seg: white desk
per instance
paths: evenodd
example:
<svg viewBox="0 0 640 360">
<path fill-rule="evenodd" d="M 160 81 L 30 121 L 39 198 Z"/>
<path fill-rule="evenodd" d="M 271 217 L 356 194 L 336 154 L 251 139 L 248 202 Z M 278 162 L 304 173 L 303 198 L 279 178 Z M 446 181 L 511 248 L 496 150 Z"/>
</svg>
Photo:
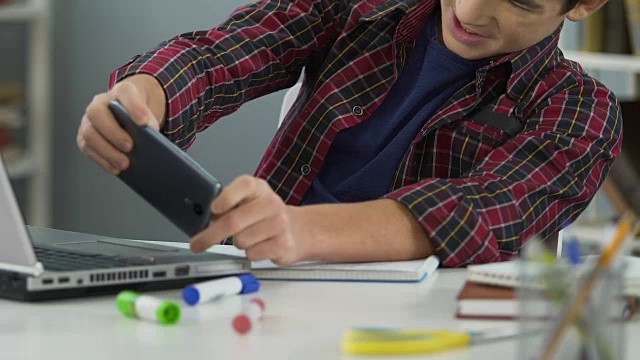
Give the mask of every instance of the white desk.
<svg viewBox="0 0 640 360">
<path fill-rule="evenodd" d="M 0 359 L 66 359 L 70 360 L 131 359 L 173 360 L 186 359 L 351 359 L 340 353 L 341 336 L 346 328 L 356 326 L 403 327 L 465 329 L 480 329 L 498 326 L 517 326 L 516 322 L 472 321 L 461 321 L 454 318 L 456 304 L 454 299 L 465 278 L 465 270 L 441 270 L 433 280 L 417 284 L 342 283 L 263 281 L 261 293 L 268 307 L 259 330 L 246 336 L 238 336 L 231 328 L 231 318 L 241 309 L 241 298 L 237 296 L 192 308 L 184 308 L 182 322 L 176 326 L 164 327 L 148 322 L 125 318 L 115 309 L 115 296 L 69 300 L 31 304 L 0 300 Z M 517 341 L 475 347 L 470 350 L 459 350 L 425 358 L 441 359 L 515 359 L 517 355 Z M 640 343 L 636 340 L 640 334 L 640 321 L 628 324 L 628 359 L 640 351 Z M 179 300 L 179 290 L 153 293 L 157 296 Z"/>
</svg>

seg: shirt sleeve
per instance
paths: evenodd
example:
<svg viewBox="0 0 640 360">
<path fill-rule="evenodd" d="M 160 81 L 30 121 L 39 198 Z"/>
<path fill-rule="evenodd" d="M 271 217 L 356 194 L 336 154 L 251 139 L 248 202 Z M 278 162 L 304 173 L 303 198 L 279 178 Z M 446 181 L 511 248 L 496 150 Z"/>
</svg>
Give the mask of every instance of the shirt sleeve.
<svg viewBox="0 0 640 360">
<path fill-rule="evenodd" d="M 404 204 L 420 222 L 444 265 L 450 267 L 507 260 L 515 256 L 527 240 L 535 236 L 546 238 L 576 218 L 586 207 L 602 183 L 613 161 L 621 152 L 622 124 L 619 105 L 613 93 L 592 79 L 581 79 L 580 85 L 554 95 L 534 110 L 534 115 L 527 120 L 523 131 L 495 150 L 463 178 L 453 179 L 431 178 L 399 189 L 386 196 Z"/>
<path fill-rule="evenodd" d="M 243 103 L 294 84 L 298 79 L 305 62 L 314 51 L 323 47 L 333 35 L 336 15 L 340 5 L 339 0 L 261 0 L 238 9 L 222 24 L 210 30 L 192 32 L 179 35 L 158 45 L 155 49 L 134 57 L 110 75 L 109 89 L 126 77 L 136 74 L 146 74 L 154 76 L 163 87 L 167 98 L 167 117 L 162 133 L 183 149 L 187 149 L 195 139 L 196 132 L 202 131 L 220 118 L 237 110 Z"/>
</svg>

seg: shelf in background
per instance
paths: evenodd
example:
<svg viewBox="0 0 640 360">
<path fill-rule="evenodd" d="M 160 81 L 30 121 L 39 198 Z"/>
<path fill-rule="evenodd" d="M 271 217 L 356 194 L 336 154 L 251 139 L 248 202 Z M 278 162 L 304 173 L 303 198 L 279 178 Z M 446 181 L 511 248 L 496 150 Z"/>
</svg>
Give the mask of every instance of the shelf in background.
<svg viewBox="0 0 640 360">
<path fill-rule="evenodd" d="M 577 222 L 568 226 L 565 230 L 565 236 L 569 235 L 573 235 L 582 245 L 589 246 L 600 251 L 612 237 L 612 235 L 615 231 L 615 224 L 612 222 L 599 221 L 601 222 L 590 222 Z M 631 250 L 635 252 L 640 252 L 640 237 L 637 233 L 629 245 Z M 567 240 L 566 236 L 563 241 Z"/>
<path fill-rule="evenodd" d="M 21 3 L 0 5 L 0 22 L 18 22 L 27 21 L 38 18 L 40 16 L 45 15 L 41 8 L 37 6 L 31 1 L 19 2 Z"/>
<path fill-rule="evenodd" d="M 8 161 L 5 163 L 9 177 L 13 180 L 17 180 L 22 179 L 28 177 L 33 174 L 38 170 L 38 165 L 36 159 L 32 156 L 26 155 L 19 159 L 13 160 Z"/>
<path fill-rule="evenodd" d="M 568 50 L 563 52 L 566 58 L 577 62 L 587 69 L 595 69 L 604 71 L 608 71 L 628 73 L 640 73 L 640 56 L 619 54 L 599 53 L 595 53 L 579 51 L 570 51 Z"/>
<path fill-rule="evenodd" d="M 6 106 L 0 105 L 0 128 L 7 128 L 14 129 L 18 128 L 23 125 L 24 121 L 24 117 L 20 109 L 16 106 Z"/>
</svg>

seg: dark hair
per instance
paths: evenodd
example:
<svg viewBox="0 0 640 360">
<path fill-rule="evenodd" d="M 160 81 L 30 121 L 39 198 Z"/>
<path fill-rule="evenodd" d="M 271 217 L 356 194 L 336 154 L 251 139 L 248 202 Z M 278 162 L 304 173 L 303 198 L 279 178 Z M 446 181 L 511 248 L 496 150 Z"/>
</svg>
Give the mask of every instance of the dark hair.
<svg viewBox="0 0 640 360">
<path fill-rule="evenodd" d="M 566 3 L 565 12 L 569 12 L 571 10 L 578 4 L 580 0 L 566 0 Z"/>
</svg>

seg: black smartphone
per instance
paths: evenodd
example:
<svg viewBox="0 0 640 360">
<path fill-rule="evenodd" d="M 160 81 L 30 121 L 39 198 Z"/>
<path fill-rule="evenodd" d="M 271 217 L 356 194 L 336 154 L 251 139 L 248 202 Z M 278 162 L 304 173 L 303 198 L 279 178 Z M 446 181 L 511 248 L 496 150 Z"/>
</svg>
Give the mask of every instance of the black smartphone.
<svg viewBox="0 0 640 360">
<path fill-rule="evenodd" d="M 119 174 L 119 178 L 189 237 L 193 237 L 208 226 L 211 220 L 210 204 L 217 196 L 222 188 L 221 183 L 178 147 L 156 130 L 148 126 L 140 126 L 135 123 L 124 106 L 119 101 L 115 100 L 107 104 L 110 110 L 122 128 L 132 137 L 134 145 L 131 151 L 127 154 L 130 161 L 130 166 Z"/>
</svg>

